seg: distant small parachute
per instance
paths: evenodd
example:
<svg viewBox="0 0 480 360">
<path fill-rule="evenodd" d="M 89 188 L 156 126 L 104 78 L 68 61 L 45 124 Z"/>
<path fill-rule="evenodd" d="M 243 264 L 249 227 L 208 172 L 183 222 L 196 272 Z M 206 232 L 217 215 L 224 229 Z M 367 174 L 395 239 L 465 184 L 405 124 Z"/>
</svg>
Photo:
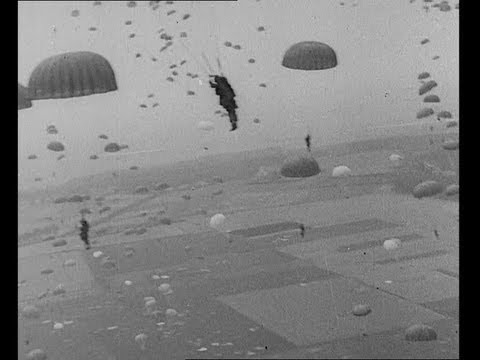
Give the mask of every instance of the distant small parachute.
<svg viewBox="0 0 480 360">
<path fill-rule="evenodd" d="M 171 10 L 167 12 L 167 16 L 171 15 L 177 12 L 175 11 L 177 10 Z"/>
<path fill-rule="evenodd" d="M 187 95 L 195 95 L 195 92 L 190 90 L 188 92 L 187 90 Z"/>
<path fill-rule="evenodd" d="M 426 181 L 417 185 L 413 190 L 413 195 L 417 198 L 430 197 L 442 192 L 443 190 L 443 186 L 439 183 L 436 181 Z"/>
<path fill-rule="evenodd" d="M 102 134 L 98 136 L 101 140 L 102 139 L 107 140 L 108 138 L 108 136 L 104 134 Z"/>
<path fill-rule="evenodd" d="M 446 127 L 447 128 L 451 128 L 456 127 L 458 126 L 458 122 L 456 121 L 452 121 L 454 120 L 447 122 Z"/>
<path fill-rule="evenodd" d="M 137 35 L 135 33 L 131 33 L 130 35 L 129 33 L 129 38 L 133 38 Z"/>
<path fill-rule="evenodd" d="M 46 59 L 36 66 L 29 78 L 29 90 L 33 99 L 37 100 L 44 99 L 49 99 L 68 98 L 100 94 L 117 90 L 117 85 L 114 72 L 109 62 L 103 57 L 97 53 L 82 51 L 84 52 L 75 52 L 65 53 L 53 56 Z"/>
<path fill-rule="evenodd" d="M 74 17 L 78 17 L 80 14 L 79 10 L 74 10 L 71 12 L 71 16 Z"/>
<path fill-rule="evenodd" d="M 57 161 L 61 160 L 66 157 L 64 156 L 66 155 L 61 154 L 63 155 L 61 155 L 57 157 Z"/>
<path fill-rule="evenodd" d="M 433 57 L 432 60 L 438 60 L 440 57 L 437 55 Z"/>
<path fill-rule="evenodd" d="M 451 141 L 447 141 L 442 144 L 442 148 L 446 150 L 458 150 L 459 148 L 459 143 L 458 141 L 450 140 Z"/>
<path fill-rule="evenodd" d="M 111 152 L 109 153 L 117 152 L 121 150 L 119 145 L 116 143 L 110 143 L 106 145 L 104 149 L 105 152 Z"/>
<path fill-rule="evenodd" d="M 451 6 L 447 3 L 445 2 L 443 2 L 439 4 L 439 10 L 443 12 L 447 12 L 451 10 Z"/>
<path fill-rule="evenodd" d="M 455 195 L 459 193 L 459 185 L 457 184 L 452 184 L 448 186 L 447 186 L 445 190 L 445 194 L 448 196 L 450 196 Z"/>
<path fill-rule="evenodd" d="M 33 154 L 34 155 L 29 155 L 27 158 L 27 159 L 32 160 L 38 159 L 37 158 L 37 156 Z"/>
<path fill-rule="evenodd" d="M 332 176 L 335 177 L 340 177 L 349 176 L 351 175 L 351 171 L 347 166 L 341 165 L 336 167 L 332 170 Z"/>
<path fill-rule="evenodd" d="M 208 121 L 200 121 L 198 124 L 198 129 L 206 131 L 209 131 L 214 130 L 214 124 L 212 122 Z"/>
<path fill-rule="evenodd" d="M 139 107 L 143 108 L 147 108 L 147 105 L 143 104 L 140 104 Z"/>
<path fill-rule="evenodd" d="M 132 21 L 128 20 L 126 22 L 125 20 L 125 25 L 131 25 L 132 23 Z"/>
<path fill-rule="evenodd" d="M 431 90 L 435 87 L 438 86 L 437 82 L 433 80 L 430 80 L 423 84 L 419 89 L 419 94 L 420 96 L 426 93 Z"/>
<path fill-rule="evenodd" d="M 150 59 L 154 62 L 158 61 L 157 60 L 157 58 L 153 57 Z"/>
<path fill-rule="evenodd" d="M 183 14 L 182 20 L 187 20 L 190 16 L 190 14 L 185 14 L 184 16 Z"/>
<path fill-rule="evenodd" d="M 426 103 L 436 103 L 440 102 L 440 98 L 436 95 L 431 95 L 433 94 L 426 96 L 423 101 Z"/>
<path fill-rule="evenodd" d="M 167 77 L 166 80 L 172 82 L 175 80 L 171 77 Z"/>
<path fill-rule="evenodd" d="M 95 27 L 91 27 L 90 26 L 89 31 L 95 31 L 98 29 Z"/>
<path fill-rule="evenodd" d="M 288 48 L 283 57 L 282 66 L 290 69 L 307 70 L 320 70 L 333 68 L 337 66 L 337 57 L 335 51 L 329 46 L 323 43 L 312 41 L 303 41 L 295 44 Z"/>
<path fill-rule="evenodd" d="M 261 121 L 257 118 L 254 118 L 253 122 L 256 124 L 259 124 L 260 122 Z"/>
<path fill-rule="evenodd" d="M 234 44 L 233 49 L 240 50 L 241 48 L 241 46 L 239 45 L 235 45 Z"/>
<path fill-rule="evenodd" d="M 447 111 L 443 110 L 445 111 L 441 111 L 437 114 L 437 118 L 440 119 L 448 119 L 452 118 L 452 114 L 448 111 Z"/>
<path fill-rule="evenodd" d="M 152 106 L 152 108 L 159 106 L 159 103 L 154 103 Z"/>
<path fill-rule="evenodd" d="M 137 5 L 135 1 L 128 1 L 127 3 L 127 7 L 132 8 L 136 7 L 136 5 Z"/>
<path fill-rule="evenodd" d="M 180 63 L 180 65 L 184 65 L 187 61 L 186 60 L 182 60 Z"/>
<path fill-rule="evenodd" d="M 137 170 L 140 168 L 137 166 L 132 166 L 128 169 L 133 170 Z"/>
<path fill-rule="evenodd" d="M 168 67 L 171 69 L 173 69 L 177 67 L 177 65 L 175 64 L 173 64 Z"/>
<path fill-rule="evenodd" d="M 149 93 L 147 97 L 149 98 L 153 98 L 155 96 L 152 92 L 150 95 Z"/>
<path fill-rule="evenodd" d="M 176 71 L 172 71 L 172 75 L 177 76 L 178 74 L 178 72 Z"/>
<path fill-rule="evenodd" d="M 42 178 L 41 177 L 37 177 L 33 180 L 36 182 L 38 182 L 42 181 Z"/>
<path fill-rule="evenodd" d="M 260 83 L 259 86 L 260 87 L 266 88 L 266 84 L 264 83 Z"/>
<path fill-rule="evenodd" d="M 225 44 L 224 45 L 227 47 L 232 47 L 232 43 L 228 41 L 227 41 L 223 43 Z"/>
<path fill-rule="evenodd" d="M 226 218 L 224 215 L 219 213 L 219 214 L 214 215 L 210 220 L 210 226 L 215 229 L 219 230 L 224 224 L 226 220 Z"/>
<path fill-rule="evenodd" d="M 423 45 L 429 42 L 430 40 L 426 38 L 424 39 L 420 42 L 422 45 Z"/>
<path fill-rule="evenodd" d="M 140 58 L 142 55 L 140 53 L 136 53 L 135 57 L 138 58 Z"/>
<path fill-rule="evenodd" d="M 400 155 L 396 154 L 391 154 L 389 158 L 390 161 L 395 162 L 402 160 L 404 158 Z"/>
<path fill-rule="evenodd" d="M 96 155 L 91 155 L 90 158 L 92 160 L 97 160 L 99 157 Z"/>
<path fill-rule="evenodd" d="M 255 63 L 255 59 L 251 58 L 247 61 L 250 63 Z"/>
<path fill-rule="evenodd" d="M 417 112 L 416 118 L 419 119 L 425 118 L 434 114 L 435 113 L 433 109 L 431 108 L 423 108 Z"/>
<path fill-rule="evenodd" d="M 46 130 L 48 134 L 54 134 L 52 135 L 58 134 L 58 131 L 54 125 L 49 125 Z"/>
<path fill-rule="evenodd" d="M 280 169 L 280 173 L 283 177 L 294 178 L 304 178 L 314 176 L 320 173 L 320 168 L 317 161 L 313 157 L 309 156 L 299 156 L 291 159 L 287 159 L 283 164 Z"/>
<path fill-rule="evenodd" d="M 60 142 L 56 141 L 52 141 L 47 145 L 47 149 L 52 150 L 50 151 L 60 152 L 65 150 L 65 149 L 64 145 Z"/>
<path fill-rule="evenodd" d="M 20 84 L 18 84 L 18 110 L 26 109 L 32 107 L 32 102 L 30 101 L 30 97 L 28 93 L 28 89 Z"/>
<path fill-rule="evenodd" d="M 418 77 L 419 80 L 423 80 L 430 77 L 430 74 L 427 72 L 423 72 L 419 74 Z"/>
<path fill-rule="evenodd" d="M 261 32 L 266 30 L 265 29 L 263 26 L 259 26 L 257 29 L 257 31 Z"/>
</svg>

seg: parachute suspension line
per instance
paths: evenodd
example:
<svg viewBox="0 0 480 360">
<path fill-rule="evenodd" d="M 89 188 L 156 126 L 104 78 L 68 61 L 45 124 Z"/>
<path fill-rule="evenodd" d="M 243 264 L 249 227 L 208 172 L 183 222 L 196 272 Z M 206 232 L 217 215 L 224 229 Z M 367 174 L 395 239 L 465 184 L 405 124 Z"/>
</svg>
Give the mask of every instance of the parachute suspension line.
<svg viewBox="0 0 480 360">
<path fill-rule="evenodd" d="M 216 11 L 213 3 L 211 6 L 213 17 L 214 22 L 216 25 L 215 42 L 216 56 L 217 64 L 219 69 L 219 73 L 223 76 L 224 76 L 220 60 L 221 59 L 221 55 L 218 44 L 218 35 L 220 32 L 218 18 L 216 15 Z"/>
<path fill-rule="evenodd" d="M 208 78 L 209 72 L 207 67 L 203 64 L 197 60 L 197 56 L 196 58 L 191 51 L 185 44 L 181 39 L 180 41 L 179 41 L 183 47 L 184 47 L 188 54 L 197 64 Z"/>
<path fill-rule="evenodd" d="M 210 72 L 210 74 L 216 74 L 219 73 L 215 71 L 210 64 L 207 57 L 204 52 L 202 52 L 202 56 Z"/>
</svg>

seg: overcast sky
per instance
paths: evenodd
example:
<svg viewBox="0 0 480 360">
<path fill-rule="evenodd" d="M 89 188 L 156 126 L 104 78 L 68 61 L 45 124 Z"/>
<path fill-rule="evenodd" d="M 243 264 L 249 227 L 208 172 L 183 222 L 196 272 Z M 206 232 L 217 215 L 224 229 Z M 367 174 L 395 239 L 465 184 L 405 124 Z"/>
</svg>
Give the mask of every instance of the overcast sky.
<svg viewBox="0 0 480 360">
<path fill-rule="evenodd" d="M 434 91 L 442 100 L 435 110 L 449 110 L 458 118 L 458 11 L 440 12 L 437 8 L 425 13 L 422 1 L 396 0 L 344 0 L 344 6 L 337 0 L 240 0 L 236 2 L 179 2 L 172 5 L 163 4 L 154 12 L 140 0 L 135 8 L 126 7 L 126 1 L 106 2 L 94 7 L 92 1 L 72 2 L 27 1 L 19 3 L 18 56 L 18 82 L 27 86 L 30 73 L 39 62 L 50 56 L 64 52 L 85 50 L 99 53 L 109 60 L 115 72 L 119 88 L 117 92 L 71 99 L 37 101 L 32 108 L 18 112 L 19 142 L 19 187 L 30 187 L 35 177 L 42 177 L 46 182 L 63 181 L 73 176 L 86 175 L 119 167 L 124 168 L 132 165 L 147 166 L 204 155 L 272 146 L 302 144 L 307 127 L 312 131 L 313 146 L 383 135 L 397 134 L 403 129 L 397 125 L 415 122 L 415 114 L 423 105 L 418 93 L 418 73 L 429 71 L 439 85 Z M 281 67 L 282 55 L 291 44 L 307 40 L 321 41 L 329 45 L 337 52 L 338 66 L 332 70 L 309 72 L 295 71 Z M 239 130 L 231 134 L 227 120 L 213 113 L 219 109 L 218 99 L 206 82 L 203 52 L 215 69 L 217 56 L 237 95 Z M 102 151 L 105 144 L 97 136 L 102 133 L 109 135 L 111 140 L 129 145 L 128 152 L 147 152 L 120 156 L 107 156 Z M 55 138 L 65 143 L 66 159 L 55 161 L 58 154 L 46 150 L 46 144 L 55 137 L 44 130 L 53 123 L 61 133 Z M 158 52 L 164 43 L 157 32 L 161 27 L 174 37 L 174 45 L 166 51 Z M 187 60 L 174 84 L 164 80 L 172 72 L 167 66 Z M 216 124 L 213 132 L 200 131 L 196 125 L 204 119 Z M 242 46 L 241 50 L 224 47 L 225 40 Z M 193 80 L 185 76 L 186 72 L 198 73 L 200 78 Z M 183 30 L 189 34 L 182 45 L 178 36 Z M 37 154 L 38 160 L 26 160 L 29 154 Z M 91 154 L 99 154 L 100 160 L 88 160 Z M 394 125 L 392 129 L 374 130 L 385 125 Z M 77 18 L 70 15 L 76 8 L 81 13 Z M 431 39 L 427 45 L 419 44 L 425 37 Z M 187 13 L 192 16 L 185 22 L 180 19 Z M 257 32 L 257 26 L 265 26 L 266 32 Z M 167 17 L 166 12 L 174 9 L 178 12 Z M 188 89 L 195 91 L 196 96 L 187 96 Z M 257 60 L 253 65 L 248 62 L 249 57 Z M 125 26 L 125 20 L 131 20 L 133 25 Z M 148 104 L 148 109 L 139 108 L 142 103 Z M 257 116 L 261 124 L 252 123 Z M 263 81 L 268 88 L 258 87 Z M 161 105 L 152 109 L 154 101 Z M 154 92 L 155 98 L 146 97 Z"/>
</svg>

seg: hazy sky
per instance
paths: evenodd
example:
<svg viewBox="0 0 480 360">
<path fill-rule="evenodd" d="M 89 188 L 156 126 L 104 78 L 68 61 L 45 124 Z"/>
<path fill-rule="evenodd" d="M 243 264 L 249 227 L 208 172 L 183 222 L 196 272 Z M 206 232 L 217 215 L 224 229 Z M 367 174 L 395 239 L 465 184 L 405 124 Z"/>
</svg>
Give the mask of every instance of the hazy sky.
<svg viewBox="0 0 480 360">
<path fill-rule="evenodd" d="M 339 0 L 240 0 L 236 2 L 196 2 L 184 1 L 170 5 L 163 4 L 153 12 L 145 1 L 137 1 L 137 8 L 128 8 L 125 1 L 105 2 L 95 7 L 91 1 L 67 2 L 31 1 L 19 3 L 18 56 L 18 81 L 27 86 L 30 73 L 38 63 L 47 57 L 64 52 L 85 50 L 99 53 L 108 59 L 114 68 L 119 90 L 106 94 L 70 99 L 37 101 L 32 108 L 18 112 L 19 142 L 19 187 L 31 186 L 35 177 L 43 177 L 45 182 L 62 181 L 71 177 L 134 165 L 145 166 L 210 154 L 271 146 L 302 144 L 306 129 L 311 128 L 314 146 L 374 136 L 398 134 L 402 127 L 379 130 L 374 127 L 414 123 L 416 112 L 423 107 L 422 98 L 418 96 L 418 73 L 429 71 L 439 85 L 432 93 L 439 95 L 442 101 L 435 110 L 449 110 L 458 118 L 458 11 L 440 12 L 437 8 L 425 13 L 422 0 L 410 4 L 409 0 L 345 0 L 342 7 Z M 310 72 L 295 71 L 281 67 L 282 54 L 292 44 L 306 40 L 320 41 L 330 45 L 337 53 L 339 66 L 331 70 Z M 227 120 L 213 113 L 219 109 L 217 97 L 206 81 L 202 51 L 214 67 L 217 56 L 237 95 L 239 130 L 231 134 Z M 109 135 L 111 140 L 129 145 L 128 152 L 162 150 L 157 152 L 115 156 L 103 154 L 104 143 L 97 136 L 102 133 Z M 57 137 L 66 145 L 66 159 L 56 161 L 58 154 L 46 150 L 46 144 L 55 138 L 44 131 L 49 124 L 55 124 L 60 133 Z M 163 28 L 174 37 L 174 45 L 165 52 L 158 52 L 164 44 L 156 31 Z M 172 72 L 167 66 L 187 60 L 174 84 L 164 80 Z M 207 133 L 197 129 L 198 122 L 203 120 L 215 122 L 215 130 Z M 225 41 L 242 45 L 241 51 L 223 46 Z M 193 80 L 185 76 L 186 72 L 198 73 L 200 78 Z M 182 46 L 178 36 L 184 30 L 188 35 Z M 25 160 L 29 154 L 37 154 L 38 160 Z M 100 160 L 88 160 L 91 154 L 100 154 Z M 78 17 L 70 16 L 73 9 L 81 11 Z M 192 14 L 187 21 L 180 20 L 185 13 Z M 430 38 L 429 44 L 419 45 L 423 38 Z M 257 26 L 265 26 L 266 32 L 257 32 Z M 165 14 L 171 9 L 178 11 L 169 17 Z M 196 96 L 187 96 L 188 89 L 195 91 Z M 139 108 L 141 102 L 150 105 L 147 109 Z M 154 99 L 146 99 L 149 93 L 155 93 Z M 256 64 L 247 63 L 249 58 L 255 58 Z M 252 123 L 257 116 L 261 124 Z M 98 29 L 94 32 L 87 30 L 93 26 Z M 258 87 L 264 81 L 268 88 Z M 131 32 L 137 35 L 132 39 L 128 37 Z M 125 26 L 126 19 L 134 23 Z M 153 102 L 161 105 L 152 109 Z M 431 59 L 439 54 L 440 60 Z"/>
</svg>

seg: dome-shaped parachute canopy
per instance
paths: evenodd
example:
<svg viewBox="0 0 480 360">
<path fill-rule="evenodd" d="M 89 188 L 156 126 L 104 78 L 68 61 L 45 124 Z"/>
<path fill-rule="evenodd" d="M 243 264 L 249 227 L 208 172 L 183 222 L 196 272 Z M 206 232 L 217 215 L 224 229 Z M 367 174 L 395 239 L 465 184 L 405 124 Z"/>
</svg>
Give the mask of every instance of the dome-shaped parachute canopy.
<svg viewBox="0 0 480 360">
<path fill-rule="evenodd" d="M 415 324 L 406 329 L 405 334 L 405 339 L 408 341 L 432 341 L 437 339 L 437 334 L 433 328 L 427 325 L 421 324 Z"/>
<path fill-rule="evenodd" d="M 285 161 L 280 170 L 280 174 L 285 177 L 294 178 L 302 178 L 314 176 L 320 174 L 320 168 L 317 161 L 311 156 L 299 156 L 292 159 L 289 159 Z"/>
<path fill-rule="evenodd" d="M 257 118 L 254 118 L 253 122 L 256 124 L 259 124 L 260 122 L 261 121 Z"/>
<path fill-rule="evenodd" d="M 209 131 L 214 130 L 214 124 L 212 122 L 208 121 L 200 121 L 198 124 L 198 129 L 206 131 Z"/>
<path fill-rule="evenodd" d="M 435 87 L 438 86 L 437 82 L 433 80 L 430 80 L 423 84 L 419 89 L 419 94 L 420 96 L 426 93 L 431 90 Z"/>
<path fill-rule="evenodd" d="M 459 142 L 454 140 L 449 140 L 451 141 L 447 141 L 442 144 L 442 148 L 446 150 L 458 150 L 459 148 Z"/>
<path fill-rule="evenodd" d="M 37 65 L 30 76 L 29 83 L 31 98 L 35 100 L 44 99 L 70 98 L 104 93 L 117 90 L 117 85 L 114 72 L 110 64 L 105 58 L 98 54 L 91 52 L 70 52 L 47 58 Z"/>
<path fill-rule="evenodd" d="M 445 192 L 446 195 L 449 196 L 455 195 L 459 193 L 459 185 L 457 184 L 452 184 L 448 186 L 447 185 Z"/>
<path fill-rule="evenodd" d="M 458 122 L 453 120 L 452 121 L 448 121 L 446 125 L 446 128 L 451 128 L 456 127 L 458 126 Z"/>
<path fill-rule="evenodd" d="M 38 159 L 37 158 L 37 157 L 34 153 L 33 155 L 29 155 L 27 159 L 32 160 Z"/>
<path fill-rule="evenodd" d="M 443 187 L 442 184 L 441 184 L 436 181 L 426 181 L 419 184 L 413 189 L 413 193 L 414 197 L 419 198 L 428 197 L 433 196 L 443 191 Z"/>
<path fill-rule="evenodd" d="M 430 77 L 430 74 L 427 72 L 423 72 L 419 74 L 418 77 L 419 80 L 423 80 Z"/>
<path fill-rule="evenodd" d="M 104 134 L 102 134 L 98 136 L 100 139 L 104 139 L 107 140 L 108 138 L 108 136 Z"/>
<path fill-rule="evenodd" d="M 333 68 L 337 66 L 337 57 L 335 51 L 329 46 L 323 43 L 312 41 L 305 41 L 292 45 L 285 53 L 282 62 L 282 66 L 292 69 L 305 70 L 320 70 Z"/>
<path fill-rule="evenodd" d="M 53 135 L 58 134 L 58 131 L 54 125 L 49 125 L 51 126 L 48 126 L 46 131 L 47 131 L 48 134 L 52 134 Z"/>
<path fill-rule="evenodd" d="M 423 45 L 429 42 L 430 42 L 430 40 L 426 38 L 424 39 L 420 42 L 422 45 Z"/>
<path fill-rule="evenodd" d="M 452 118 L 452 114 L 448 111 L 443 110 L 445 111 L 441 111 L 437 114 L 437 118 L 449 119 Z"/>
<path fill-rule="evenodd" d="M 425 97 L 423 101 L 426 103 L 436 103 L 440 102 L 440 98 L 436 95 L 431 94 L 426 96 Z"/>
<path fill-rule="evenodd" d="M 133 170 L 137 170 L 140 168 L 137 166 L 132 166 L 128 169 Z"/>
<path fill-rule="evenodd" d="M 351 169 L 346 166 L 342 165 L 335 167 L 332 171 L 332 176 L 335 177 L 342 177 L 351 175 Z"/>
<path fill-rule="evenodd" d="M 116 143 L 110 143 L 106 145 L 104 149 L 105 152 L 111 152 L 109 153 L 117 152 L 121 150 L 119 145 Z"/>
<path fill-rule="evenodd" d="M 219 213 L 219 214 L 214 215 L 210 220 L 210 225 L 212 228 L 219 229 L 222 227 L 226 220 L 226 217 L 222 214 Z"/>
<path fill-rule="evenodd" d="M 432 115 L 434 114 L 434 110 L 431 108 L 425 108 L 418 111 L 416 117 L 417 119 L 421 119 Z"/>
<path fill-rule="evenodd" d="M 26 355 L 26 359 L 29 360 L 47 360 L 47 356 L 44 350 L 40 349 L 33 349 Z"/>
<path fill-rule="evenodd" d="M 65 149 L 64 145 L 60 142 L 56 141 L 52 141 L 47 145 L 47 149 L 52 150 L 50 151 L 60 152 L 65 150 Z"/>
<path fill-rule="evenodd" d="M 389 160 L 393 162 L 399 161 L 403 159 L 404 158 L 400 155 L 396 154 L 392 154 L 389 156 Z"/>
<path fill-rule="evenodd" d="M 89 158 L 92 160 L 97 160 L 99 157 L 96 155 L 91 155 Z"/>
<path fill-rule="evenodd" d="M 20 110 L 32 107 L 32 103 L 29 96 L 28 89 L 20 84 L 18 84 L 18 110 Z"/>
</svg>

